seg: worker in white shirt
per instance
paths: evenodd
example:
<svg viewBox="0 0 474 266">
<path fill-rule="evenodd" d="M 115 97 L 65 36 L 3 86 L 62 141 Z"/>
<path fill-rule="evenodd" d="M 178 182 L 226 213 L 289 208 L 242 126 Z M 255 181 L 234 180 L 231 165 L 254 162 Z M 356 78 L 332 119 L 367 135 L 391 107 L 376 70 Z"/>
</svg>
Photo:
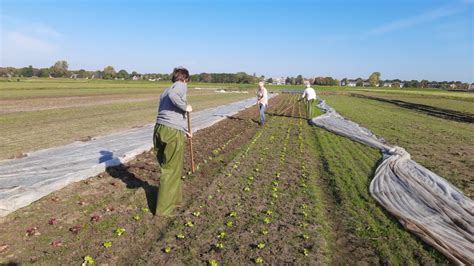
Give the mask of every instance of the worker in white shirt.
<svg viewBox="0 0 474 266">
<path fill-rule="evenodd" d="M 264 82 L 262 81 L 260 82 L 259 83 L 259 89 L 257 92 L 257 104 L 259 108 L 260 118 L 260 125 L 263 126 L 264 126 L 265 122 L 265 112 L 268 106 L 268 93 L 265 87 L 264 86 Z"/>
<path fill-rule="evenodd" d="M 314 103 L 316 100 L 316 93 L 315 91 L 311 86 L 309 81 L 305 81 L 304 84 L 306 85 L 306 89 L 305 89 L 301 98 L 305 100 L 306 106 L 307 115 L 307 119 L 311 119 L 313 117 L 313 113 Z"/>
</svg>

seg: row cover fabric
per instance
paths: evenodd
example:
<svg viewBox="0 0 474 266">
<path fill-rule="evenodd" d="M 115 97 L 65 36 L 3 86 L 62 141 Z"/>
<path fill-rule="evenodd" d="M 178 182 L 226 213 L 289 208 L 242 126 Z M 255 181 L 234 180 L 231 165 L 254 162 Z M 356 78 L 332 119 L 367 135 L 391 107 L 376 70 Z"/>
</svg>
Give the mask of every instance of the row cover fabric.
<svg viewBox="0 0 474 266">
<path fill-rule="evenodd" d="M 41 150 L 30 153 L 24 158 L 0 161 L 0 218 L 4 216 L 74 182 L 80 181 L 103 172 L 108 166 L 115 166 L 133 159 L 137 155 L 142 153 L 152 148 L 152 138 L 154 123 L 143 127 L 129 130 L 96 138 L 86 142 L 76 142 L 63 146 Z M 192 118 L 193 132 L 202 129 L 255 104 L 256 98 L 249 99 L 193 113 Z M 276 94 L 270 94 L 268 98 L 276 96 Z"/>
<path fill-rule="evenodd" d="M 312 124 L 356 141 L 381 150 L 383 156 L 383 160 L 376 170 L 375 175 L 370 185 L 370 193 L 388 212 L 395 216 L 404 227 L 438 250 L 458 265 L 474 265 L 474 202 L 446 180 L 412 160 L 409 153 L 400 147 L 389 145 L 382 139 L 377 138 L 372 132 L 343 117 L 338 113 L 323 100 L 318 106 L 325 114 L 312 119 Z"/>
</svg>

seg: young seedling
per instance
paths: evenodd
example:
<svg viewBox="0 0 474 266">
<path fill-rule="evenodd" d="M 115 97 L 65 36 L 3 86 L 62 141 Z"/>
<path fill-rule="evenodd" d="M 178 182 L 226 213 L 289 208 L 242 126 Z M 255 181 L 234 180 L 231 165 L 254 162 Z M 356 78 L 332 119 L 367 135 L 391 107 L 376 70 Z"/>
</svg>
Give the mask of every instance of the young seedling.
<svg viewBox="0 0 474 266">
<path fill-rule="evenodd" d="M 224 244 L 222 243 L 216 243 L 214 246 L 218 249 L 223 249 L 224 248 Z"/>
<path fill-rule="evenodd" d="M 29 236 L 35 236 L 40 235 L 40 233 L 38 227 L 35 226 L 35 227 L 30 228 L 26 230 L 26 235 Z"/>
<path fill-rule="evenodd" d="M 192 216 L 198 217 L 202 214 L 198 211 L 197 211 L 192 213 L 194 215 Z"/>
<path fill-rule="evenodd" d="M 145 207 L 143 209 L 142 207 L 142 212 L 146 214 L 147 212 L 148 214 L 150 210 L 148 209 L 150 208 Z"/>
<path fill-rule="evenodd" d="M 263 249 L 265 247 L 265 243 L 258 243 L 257 248 L 259 249 Z"/>
<path fill-rule="evenodd" d="M 302 234 L 301 236 L 304 240 L 308 240 L 309 238 L 310 237 L 306 234 Z"/>
<path fill-rule="evenodd" d="M 185 224 L 186 227 L 194 227 L 194 223 L 191 221 L 187 221 Z"/>
<path fill-rule="evenodd" d="M 224 239 L 226 237 L 226 233 L 223 231 L 219 232 L 219 233 L 217 237 L 220 239 Z"/>
<path fill-rule="evenodd" d="M 83 266 L 92 265 L 90 266 L 94 265 L 95 262 L 94 261 L 92 257 L 88 255 L 84 257 L 82 265 Z"/>
<path fill-rule="evenodd" d="M 118 236 L 120 236 L 124 234 L 126 230 L 123 228 L 118 228 L 115 230 L 115 234 Z"/>
<path fill-rule="evenodd" d="M 270 216 L 274 213 L 273 212 L 272 210 L 268 210 L 264 213 L 266 213 L 266 215 Z"/>
<path fill-rule="evenodd" d="M 81 229 L 81 225 L 77 224 L 75 225 L 68 230 L 74 234 L 78 234 L 79 233 Z"/>
<path fill-rule="evenodd" d="M 212 260 L 209 260 L 208 264 L 210 265 L 208 266 L 218 266 L 217 260 L 216 262 L 214 259 L 210 259 Z"/>
<path fill-rule="evenodd" d="M 137 214 L 138 215 L 135 215 L 134 214 L 133 219 L 137 221 L 141 219 L 141 217 Z"/>
<path fill-rule="evenodd" d="M 171 252 L 171 248 L 170 247 L 166 247 L 166 249 L 165 247 L 163 251 L 166 253 L 170 253 Z"/>
<path fill-rule="evenodd" d="M 236 217 L 237 216 L 237 212 L 233 211 L 228 215 L 231 217 Z"/>
<path fill-rule="evenodd" d="M 227 227 L 232 227 L 233 225 L 233 221 L 228 221 L 226 224 Z"/>
<path fill-rule="evenodd" d="M 260 264 L 262 264 L 264 262 L 263 258 L 259 257 L 258 256 L 255 260 L 255 263 Z"/>
<path fill-rule="evenodd" d="M 62 241 L 60 240 L 55 240 L 51 242 L 50 245 L 54 247 L 58 247 L 62 246 Z"/>
<path fill-rule="evenodd" d="M 302 252 L 304 256 L 308 256 L 309 254 L 309 253 L 308 249 L 304 248 L 303 248 Z"/>
<path fill-rule="evenodd" d="M 253 176 L 249 176 L 247 179 L 251 181 L 255 180 L 254 179 L 254 177 Z"/>
<path fill-rule="evenodd" d="M 243 189 L 245 192 L 249 192 L 250 190 L 251 189 L 247 186 Z"/>
<path fill-rule="evenodd" d="M 269 231 L 265 229 L 261 231 L 262 236 L 263 235 L 267 235 L 269 232 Z"/>
<path fill-rule="evenodd" d="M 58 222 L 59 221 L 55 218 L 51 218 L 48 222 L 49 225 L 56 225 Z"/>
<path fill-rule="evenodd" d="M 184 235 L 180 233 L 181 234 L 177 234 L 176 237 L 178 239 L 183 239 L 186 237 Z"/>
<path fill-rule="evenodd" d="M 112 247 L 112 242 L 108 241 L 109 242 L 104 242 L 103 245 L 103 247 L 108 248 Z"/>
<path fill-rule="evenodd" d="M 267 217 L 266 216 L 263 220 L 263 222 L 266 224 L 268 224 L 272 221 Z"/>
</svg>

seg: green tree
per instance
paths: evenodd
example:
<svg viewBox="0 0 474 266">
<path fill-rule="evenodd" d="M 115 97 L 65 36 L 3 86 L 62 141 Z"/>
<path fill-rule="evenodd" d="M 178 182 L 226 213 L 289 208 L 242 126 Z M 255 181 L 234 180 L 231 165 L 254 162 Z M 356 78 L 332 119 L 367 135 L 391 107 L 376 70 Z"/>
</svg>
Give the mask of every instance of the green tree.
<svg viewBox="0 0 474 266">
<path fill-rule="evenodd" d="M 114 68 L 111 66 L 106 66 L 103 71 L 103 79 L 112 79 L 116 76 L 116 72 Z"/>
<path fill-rule="evenodd" d="M 302 75 L 298 75 L 296 78 L 294 83 L 297 85 L 299 85 L 303 84 L 303 80 L 304 82 Z"/>
<path fill-rule="evenodd" d="M 375 87 L 378 83 L 379 85 L 381 75 L 380 72 L 374 72 L 370 75 L 369 80 L 369 82 L 372 87 Z"/>
<path fill-rule="evenodd" d="M 51 71 L 50 74 L 54 77 L 62 77 L 67 76 L 69 66 L 67 61 L 63 60 L 59 61 L 58 61 L 51 67 Z"/>
<path fill-rule="evenodd" d="M 271 78 L 269 78 L 266 82 L 266 83 L 271 84 L 273 83 L 273 79 Z"/>
<path fill-rule="evenodd" d="M 33 69 L 32 65 L 28 65 L 30 66 L 21 69 L 21 72 L 20 72 L 23 77 L 32 77 L 33 75 Z"/>
<path fill-rule="evenodd" d="M 123 70 L 120 70 L 117 74 L 117 78 L 124 79 L 128 79 L 129 77 L 129 73 L 125 70 L 121 69 Z"/>
</svg>

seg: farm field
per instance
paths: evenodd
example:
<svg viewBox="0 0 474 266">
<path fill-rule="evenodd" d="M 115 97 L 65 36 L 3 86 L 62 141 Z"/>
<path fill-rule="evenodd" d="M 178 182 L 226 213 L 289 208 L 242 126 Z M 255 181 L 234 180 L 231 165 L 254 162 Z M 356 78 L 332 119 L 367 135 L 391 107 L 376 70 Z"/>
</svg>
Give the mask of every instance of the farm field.
<svg viewBox="0 0 474 266">
<path fill-rule="evenodd" d="M 409 110 L 387 103 L 372 100 L 340 95 L 321 95 L 325 100 L 339 112 L 346 117 L 369 129 L 378 136 L 383 138 L 389 143 L 403 147 L 411 154 L 413 159 L 439 175 L 445 178 L 459 188 L 470 198 L 474 198 L 474 124 L 453 121 L 424 114 L 413 110 Z"/>
<path fill-rule="evenodd" d="M 474 98 L 468 97 L 469 95 L 463 96 L 463 93 L 457 92 L 451 92 L 451 94 L 446 94 L 443 96 L 438 96 L 435 94 L 417 94 L 401 92 L 402 93 L 386 92 L 374 92 L 366 90 L 359 91 L 355 91 L 356 94 L 361 95 L 370 96 L 390 100 L 396 100 L 405 102 L 425 105 L 434 107 L 435 108 L 439 108 L 456 111 L 474 115 Z"/>
<path fill-rule="evenodd" d="M 0 82 L 0 159 L 23 157 L 27 152 L 70 143 L 78 140 L 86 141 L 94 137 L 148 124 L 154 123 L 157 112 L 157 106 L 159 95 L 169 83 L 105 81 L 93 81 L 92 82 L 59 80 L 50 81 L 40 80 L 13 82 Z M 214 89 L 202 89 L 198 90 L 191 87 L 188 96 L 193 105 L 195 111 L 249 98 L 254 94 L 242 93 L 216 93 Z"/>
<path fill-rule="evenodd" d="M 184 175 L 184 203 L 175 217 L 165 219 L 151 216 L 155 205 L 156 187 L 159 183 L 159 170 L 152 152 L 144 153 L 125 165 L 109 168 L 107 172 L 71 185 L 5 217 L 0 222 L 0 246 L 9 245 L 0 255 L 0 263 L 80 264 L 87 255 L 98 264 L 222 264 L 283 263 L 304 264 L 350 264 L 356 261 L 365 264 L 449 264 L 444 257 L 406 231 L 370 197 L 368 187 L 381 156 L 378 151 L 310 125 L 303 119 L 304 107 L 296 103 L 297 96 L 284 94 L 270 100 L 267 126 L 259 127 L 256 122 L 257 112 L 251 108 L 196 133 L 193 142 L 198 169 L 196 173 Z M 339 96 L 325 96 L 329 101 L 342 106 L 343 101 L 368 100 Z M 349 113 L 348 109 L 341 108 L 341 112 Z M 399 132 L 412 129 L 401 128 Z M 461 144 L 466 139 L 457 139 Z"/>
</svg>

